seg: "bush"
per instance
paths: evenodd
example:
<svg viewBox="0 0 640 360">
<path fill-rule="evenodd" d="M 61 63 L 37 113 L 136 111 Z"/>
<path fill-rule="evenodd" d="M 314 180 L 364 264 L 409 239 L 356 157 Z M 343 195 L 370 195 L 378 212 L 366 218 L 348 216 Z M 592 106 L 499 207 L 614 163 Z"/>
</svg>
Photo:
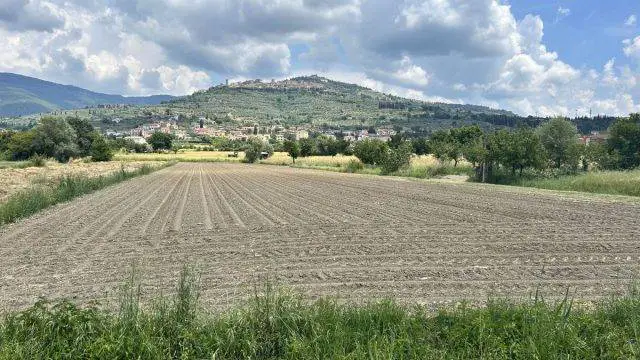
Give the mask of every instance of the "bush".
<svg viewBox="0 0 640 360">
<path fill-rule="evenodd" d="M 14 161 L 25 160 L 29 158 L 35 154 L 34 146 L 33 144 L 35 136 L 35 131 L 26 131 L 24 132 L 19 132 L 14 134 L 11 138 L 7 144 L 7 150 L 8 158 Z"/>
<path fill-rule="evenodd" d="M 32 155 L 34 156 L 30 157 L 28 161 L 31 166 L 36 167 L 45 167 L 47 158 L 41 155 Z"/>
<path fill-rule="evenodd" d="M 372 165 L 381 164 L 385 157 L 387 153 L 388 149 L 388 145 L 384 142 L 377 140 L 366 139 L 355 143 L 353 153 L 361 162 L 365 164 Z"/>
<path fill-rule="evenodd" d="M 172 142 L 174 138 L 173 135 L 160 132 L 156 132 L 151 135 L 148 141 L 152 147 L 154 151 L 165 150 L 170 150 L 172 147 Z"/>
<path fill-rule="evenodd" d="M 257 162 L 260 158 L 262 152 L 269 152 L 269 149 L 271 149 L 271 155 L 273 150 L 270 146 L 264 144 L 259 138 L 250 140 L 246 149 L 245 150 L 245 157 L 244 162 L 253 163 Z"/>
<path fill-rule="evenodd" d="M 363 169 L 364 169 L 364 165 L 361 161 L 357 160 L 351 160 L 347 163 L 346 168 L 346 172 L 351 173 L 356 173 Z"/>
<path fill-rule="evenodd" d="M 384 175 L 390 174 L 399 170 L 402 168 L 409 166 L 410 160 L 412 153 L 413 148 L 410 142 L 405 142 L 399 145 L 397 149 L 388 149 L 386 153 L 381 162 L 381 173 Z"/>
<path fill-rule="evenodd" d="M 58 162 L 62 163 L 66 163 L 72 158 L 79 156 L 80 154 L 77 144 L 73 143 L 60 143 L 62 144 L 57 144 L 54 148 L 53 156 Z"/>
<path fill-rule="evenodd" d="M 92 161 L 100 162 L 109 161 L 113 158 L 113 153 L 111 149 L 105 140 L 100 134 L 96 134 L 93 139 L 90 150 L 90 153 Z"/>
</svg>

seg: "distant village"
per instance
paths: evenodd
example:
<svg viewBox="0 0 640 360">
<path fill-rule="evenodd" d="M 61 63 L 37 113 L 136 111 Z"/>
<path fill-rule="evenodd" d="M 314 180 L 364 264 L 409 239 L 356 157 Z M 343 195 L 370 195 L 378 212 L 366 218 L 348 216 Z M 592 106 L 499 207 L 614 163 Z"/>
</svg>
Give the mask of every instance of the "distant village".
<svg viewBox="0 0 640 360">
<path fill-rule="evenodd" d="M 132 140 L 137 143 L 144 143 L 153 133 L 160 132 L 173 135 L 175 139 L 187 142 L 197 142 L 204 136 L 212 138 L 223 138 L 234 141 L 246 141 L 257 138 L 265 142 L 283 142 L 288 139 L 293 140 L 307 139 L 311 136 L 326 136 L 334 139 L 339 137 L 349 141 L 358 141 L 366 139 L 378 139 L 386 142 L 397 133 L 394 129 L 386 128 L 351 130 L 321 130 L 309 125 L 284 127 L 280 125 L 244 125 L 218 124 L 203 117 L 199 118 L 195 125 L 186 126 L 179 123 L 177 115 L 167 120 L 160 120 L 146 123 L 135 128 L 122 132 L 110 129 L 104 131 L 106 136 L 114 138 L 123 138 Z M 119 123 L 122 119 L 114 118 L 113 123 Z"/>
</svg>

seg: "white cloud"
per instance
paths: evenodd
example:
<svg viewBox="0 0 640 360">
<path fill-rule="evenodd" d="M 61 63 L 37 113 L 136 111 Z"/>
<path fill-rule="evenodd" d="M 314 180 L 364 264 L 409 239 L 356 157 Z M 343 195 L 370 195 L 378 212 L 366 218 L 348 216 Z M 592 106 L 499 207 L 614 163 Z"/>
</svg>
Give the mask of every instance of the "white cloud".
<svg viewBox="0 0 640 360">
<path fill-rule="evenodd" d="M 534 14 L 516 20 L 507 2 L 497 0 L 246 0 L 242 1 L 214 0 L 183 1 L 179 0 L 0 0 L 0 70 L 16 72 L 100 91 L 131 95 L 159 93 L 183 94 L 207 87 L 222 79 L 281 78 L 299 74 L 318 73 L 344 81 L 357 83 L 380 91 L 424 100 L 477 104 L 505 108 L 524 114 L 567 114 L 597 112 L 623 114 L 637 108 L 640 94 L 640 36 L 626 40 L 620 45 L 626 59 L 611 60 L 594 68 L 572 66 L 545 45 L 543 20 Z M 570 15 L 570 10 L 561 6 L 556 9 L 557 20 Z M 625 20 L 626 26 L 636 26 L 637 20 L 634 14 Z"/>
<path fill-rule="evenodd" d="M 640 60 L 640 36 L 638 36 L 634 39 L 627 39 L 623 41 L 623 45 L 624 45 L 623 51 L 626 56 Z"/>
<path fill-rule="evenodd" d="M 625 26 L 633 27 L 634 26 L 637 24 L 637 18 L 635 14 L 631 14 L 625 21 Z"/>
<path fill-rule="evenodd" d="M 560 5 L 557 9 L 555 22 L 557 23 L 558 22 L 567 17 L 571 14 L 571 10 L 569 8 L 565 8 L 561 6 Z"/>
</svg>

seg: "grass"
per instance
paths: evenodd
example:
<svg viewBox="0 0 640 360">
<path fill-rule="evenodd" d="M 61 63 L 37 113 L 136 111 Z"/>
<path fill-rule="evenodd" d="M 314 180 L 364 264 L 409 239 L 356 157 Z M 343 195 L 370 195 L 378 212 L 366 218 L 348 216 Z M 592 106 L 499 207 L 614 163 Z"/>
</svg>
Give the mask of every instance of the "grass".
<svg viewBox="0 0 640 360">
<path fill-rule="evenodd" d="M 313 156 L 296 159 L 295 165 L 287 153 L 277 152 L 267 160 L 260 161 L 261 164 L 284 165 L 299 168 L 304 168 L 342 172 L 357 173 L 375 175 L 381 175 L 380 168 L 375 166 L 354 166 L 350 163 L 356 162 L 361 163 L 355 156 L 335 155 L 337 156 Z M 442 162 L 431 156 L 413 156 L 409 168 L 400 170 L 390 175 L 395 176 L 411 177 L 425 179 L 434 178 L 449 175 L 472 175 L 474 171 L 470 163 L 462 161 L 455 168 L 452 162 Z"/>
<path fill-rule="evenodd" d="M 160 166 L 155 166 L 145 165 L 133 171 L 126 171 L 123 165 L 119 171 L 107 175 L 103 175 L 96 177 L 88 177 L 84 175 L 67 175 L 62 177 L 52 185 L 34 186 L 20 191 L 8 197 L 6 201 L 0 204 L 0 225 L 11 223 L 31 215 L 46 208 L 59 203 L 68 201 L 76 197 L 93 192 L 119 182 L 138 176 L 148 174 L 161 168 L 174 164 L 169 162 Z"/>
<path fill-rule="evenodd" d="M 592 172 L 576 175 L 563 176 L 558 178 L 538 179 L 526 179 L 515 181 L 513 185 L 554 190 L 575 191 L 593 193 L 617 195 L 640 196 L 640 170 L 632 171 L 614 171 Z"/>
<path fill-rule="evenodd" d="M 28 161 L 0 161 L 0 169 L 7 169 L 14 168 L 21 169 L 29 167 L 34 166 L 32 162 L 27 160 Z"/>
<path fill-rule="evenodd" d="M 474 308 L 463 305 L 443 309 L 435 313 L 418 306 L 406 307 L 389 300 L 360 305 L 344 304 L 331 299 L 322 299 L 310 302 L 295 294 L 267 287 L 244 304 L 222 313 L 207 312 L 199 306 L 198 278 L 185 269 L 181 275 L 174 295 L 157 299 L 144 306 L 140 303 L 140 288 L 133 279 L 125 287 L 118 311 L 105 310 L 96 305 L 81 307 L 67 301 L 52 303 L 42 300 L 26 310 L 5 315 L 0 321 L 0 359 L 68 358 L 174 359 L 498 359 L 598 359 L 637 358 L 640 354 L 638 339 L 640 328 L 640 296 L 633 291 L 625 297 L 602 301 L 589 308 L 576 306 L 569 300 L 553 303 L 536 298 L 526 302 L 490 301 L 486 307 Z"/>
<path fill-rule="evenodd" d="M 241 151 L 237 157 L 229 157 L 228 155 L 234 152 L 222 151 L 181 151 L 176 154 L 172 153 L 119 153 L 114 156 L 114 161 L 169 161 L 192 162 L 241 162 L 244 157 L 245 156 Z"/>
</svg>

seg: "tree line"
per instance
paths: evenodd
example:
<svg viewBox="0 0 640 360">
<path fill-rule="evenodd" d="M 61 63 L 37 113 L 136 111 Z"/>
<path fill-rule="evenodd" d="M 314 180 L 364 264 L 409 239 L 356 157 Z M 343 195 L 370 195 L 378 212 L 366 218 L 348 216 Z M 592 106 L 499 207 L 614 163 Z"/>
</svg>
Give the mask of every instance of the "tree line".
<svg viewBox="0 0 640 360">
<path fill-rule="evenodd" d="M 428 137 L 410 139 L 407 135 L 400 133 L 393 136 L 386 142 L 375 139 L 367 139 L 353 143 L 339 139 L 323 136 L 296 141 L 290 140 L 285 141 L 282 150 L 288 152 L 294 162 L 297 158 L 315 155 L 327 155 L 332 156 L 337 154 L 354 155 L 364 164 L 381 167 L 382 173 L 391 173 L 408 166 L 412 155 L 430 154 L 442 161 L 452 161 L 455 167 L 463 159 L 471 163 L 476 171 L 477 180 L 492 182 L 499 182 L 521 176 L 527 171 L 551 170 L 556 174 L 568 174 L 593 168 L 617 170 L 631 169 L 640 166 L 640 114 L 632 114 L 628 117 L 618 118 L 608 127 L 608 139 L 602 143 L 596 141 L 586 144 L 579 142 L 579 130 L 573 122 L 563 118 L 551 118 L 536 127 L 523 126 L 510 130 L 504 129 L 486 133 L 478 125 L 436 131 Z"/>
<path fill-rule="evenodd" d="M 15 161 L 31 159 L 35 157 L 46 158 L 53 158 L 60 162 L 67 162 L 73 158 L 90 156 L 93 161 L 107 161 L 111 160 L 113 152 L 106 140 L 87 120 L 74 117 L 65 118 L 53 117 L 44 117 L 34 128 L 24 131 L 6 131 L 0 132 L 0 156 L 5 159 Z"/>
</svg>

